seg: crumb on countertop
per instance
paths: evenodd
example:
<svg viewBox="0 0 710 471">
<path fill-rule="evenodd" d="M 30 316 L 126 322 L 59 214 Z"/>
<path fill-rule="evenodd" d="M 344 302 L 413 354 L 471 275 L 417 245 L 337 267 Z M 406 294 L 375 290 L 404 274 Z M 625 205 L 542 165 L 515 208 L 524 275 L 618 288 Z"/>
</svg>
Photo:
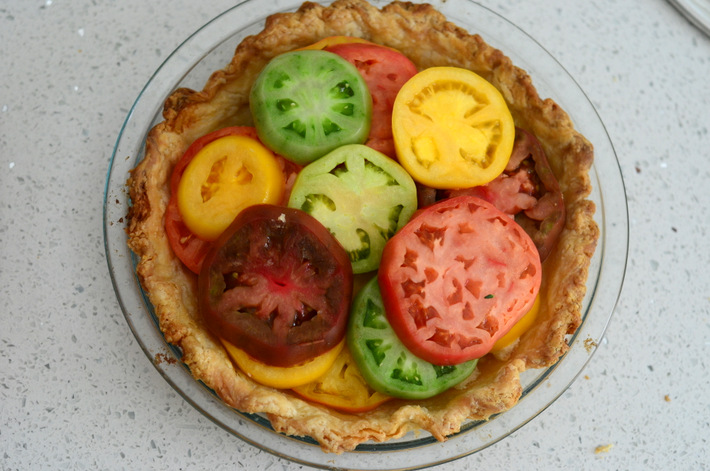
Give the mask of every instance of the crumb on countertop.
<svg viewBox="0 0 710 471">
<path fill-rule="evenodd" d="M 606 445 L 601 445 L 596 447 L 594 452 L 597 454 L 606 453 L 610 451 L 613 446 L 613 444 L 608 444 Z"/>
</svg>

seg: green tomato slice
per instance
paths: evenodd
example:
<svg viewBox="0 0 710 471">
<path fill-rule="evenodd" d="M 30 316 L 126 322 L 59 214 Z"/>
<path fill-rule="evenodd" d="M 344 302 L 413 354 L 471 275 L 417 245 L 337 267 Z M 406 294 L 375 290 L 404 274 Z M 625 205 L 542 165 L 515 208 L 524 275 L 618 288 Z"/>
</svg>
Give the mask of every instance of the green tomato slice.
<svg viewBox="0 0 710 471">
<path fill-rule="evenodd" d="M 381 153 L 363 145 L 353 144 L 340 147 L 303 168 L 296 179 L 291 192 L 288 206 L 306 211 L 324 225 L 345 249 L 351 260 L 353 273 L 364 273 L 378 268 L 385 243 L 409 220 L 417 207 L 417 196 L 415 183 L 406 171 L 397 163 Z"/>
<path fill-rule="evenodd" d="M 260 73 L 252 87 L 250 95 L 250 107 L 258 136 L 267 147 L 297 164 L 304 165 L 315 160 L 341 145 L 365 142 L 369 133 L 372 111 L 372 100 L 366 83 L 356 68 L 346 60 L 333 53 L 319 50 L 302 50 L 282 54 L 271 60 Z"/>
<path fill-rule="evenodd" d="M 436 395 L 454 386 L 469 377 L 476 367 L 478 359 L 456 365 L 446 366 L 438 366 L 421 359 L 406 349 L 389 324 L 386 317 L 376 276 L 367 283 L 353 300 L 346 339 L 353 358 L 365 379 L 372 388 L 381 393 L 404 399 L 425 399 Z"/>
</svg>

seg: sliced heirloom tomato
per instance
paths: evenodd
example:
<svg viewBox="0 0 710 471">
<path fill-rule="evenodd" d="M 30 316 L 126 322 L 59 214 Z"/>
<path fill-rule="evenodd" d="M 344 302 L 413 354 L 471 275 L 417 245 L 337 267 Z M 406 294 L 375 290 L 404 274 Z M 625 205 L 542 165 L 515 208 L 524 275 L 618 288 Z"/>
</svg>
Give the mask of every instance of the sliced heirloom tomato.
<svg viewBox="0 0 710 471">
<path fill-rule="evenodd" d="M 243 210 L 217 241 L 205 258 L 198 280 L 198 296 L 200 312 L 211 333 L 232 344 L 260 362 L 273 366 L 287 367 L 299 364 L 318 356 L 333 348 L 344 338 L 353 283 L 351 266 L 347 254 L 322 224 L 303 211 L 271 205 L 255 205 Z"/>
<path fill-rule="evenodd" d="M 341 145 L 365 142 L 369 132 L 372 109 L 371 99 L 366 83 L 353 65 L 337 55 L 319 50 L 302 50 L 285 53 L 272 59 L 260 73 L 252 87 L 250 95 L 250 107 L 259 138 L 272 150 L 294 162 L 303 165 L 317 159 Z"/>
<path fill-rule="evenodd" d="M 393 158 L 397 158 L 392 135 L 392 111 L 396 96 L 403 85 L 419 71 L 411 60 L 401 53 L 393 49 L 372 43 L 352 42 L 344 42 L 326 47 L 325 50 L 341 56 L 356 67 L 366 82 L 372 98 L 372 121 L 369 135 L 365 144 Z"/>
<path fill-rule="evenodd" d="M 392 397 L 373 390 L 362 376 L 347 346 L 341 350 L 335 361 L 327 372 L 312 382 L 292 389 L 305 399 L 345 412 L 356 413 L 369 411 L 393 398 Z"/>
<path fill-rule="evenodd" d="M 345 344 L 344 340 L 330 350 L 309 360 L 293 366 L 283 367 L 267 365 L 253 358 L 243 350 L 222 339 L 220 340 L 232 359 L 245 374 L 255 381 L 267 386 L 279 389 L 290 389 L 310 383 L 327 373 L 340 354 Z"/>
<path fill-rule="evenodd" d="M 165 216 L 165 229 L 171 248 L 175 254 L 186 267 L 195 274 L 199 274 L 204 258 L 211 248 L 211 243 L 201 239 L 192 233 L 185 224 L 179 211 L 177 203 L 177 198 L 171 197 L 167 206 Z"/>
<path fill-rule="evenodd" d="M 523 229 L 509 217 L 484 200 L 470 196 L 462 196 L 442 201 L 422 210 L 390 240 L 385 248 L 378 276 L 388 320 L 403 343 L 416 355 L 434 364 L 451 365 L 478 358 L 489 352 L 499 337 L 503 336 L 532 306 L 541 284 L 541 263 L 535 246 Z"/>
<path fill-rule="evenodd" d="M 200 238 L 210 241 L 215 240 L 231 223 L 239 212 L 248 206 L 261 203 L 275 204 L 280 202 L 284 189 L 283 173 L 273 153 L 257 140 L 250 137 L 235 135 L 228 135 L 215 140 L 204 146 L 194 157 L 186 167 L 178 184 L 177 193 L 177 204 L 186 226 Z"/>
<path fill-rule="evenodd" d="M 478 360 L 472 360 L 456 365 L 437 366 L 418 357 L 409 351 L 400 340 L 388 322 L 378 284 L 378 280 L 375 276 L 356 296 L 353 303 L 346 339 L 354 359 L 366 381 L 376 390 L 384 394 L 406 399 L 425 399 L 440 393 L 468 378 L 475 368 Z"/>
<path fill-rule="evenodd" d="M 515 135 L 514 122 L 506 103 L 500 92 L 489 82 L 469 70 L 452 67 L 432 67 L 419 72 L 403 86 L 395 101 L 393 112 L 393 133 L 398 159 L 416 181 L 437 189 L 466 188 L 487 183 L 499 175 L 504 169 L 510 157 Z"/>
<path fill-rule="evenodd" d="M 255 128 L 244 126 L 234 126 L 220 129 L 199 138 L 192 143 L 175 166 L 172 172 L 170 183 L 171 196 L 165 213 L 165 229 L 171 248 L 178 258 L 194 273 L 199 273 L 204 257 L 211 247 L 211 243 L 195 235 L 186 225 L 178 207 L 177 193 L 180 181 L 187 166 L 204 147 L 214 141 L 226 136 L 243 136 L 258 140 Z M 280 157 L 276 156 L 285 178 L 293 180 L 293 175 L 298 171 L 293 164 Z"/>
<path fill-rule="evenodd" d="M 354 273 L 362 273 L 374 270 L 378 267 L 383 249 L 387 240 L 408 221 L 416 209 L 416 188 L 414 182 L 404 169 L 388 157 L 366 146 L 354 144 L 341 147 L 303 168 L 294 183 L 288 205 L 305 211 L 321 222 L 335 237 L 349 254 Z"/>
</svg>

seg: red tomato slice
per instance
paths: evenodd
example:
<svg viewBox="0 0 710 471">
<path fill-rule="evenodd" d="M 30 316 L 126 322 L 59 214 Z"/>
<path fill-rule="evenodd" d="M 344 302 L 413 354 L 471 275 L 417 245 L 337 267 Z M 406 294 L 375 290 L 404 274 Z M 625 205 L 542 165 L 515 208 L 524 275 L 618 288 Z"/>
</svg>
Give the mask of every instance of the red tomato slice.
<svg viewBox="0 0 710 471">
<path fill-rule="evenodd" d="M 165 220 L 165 231 L 172 249 L 178 258 L 194 273 L 199 274 L 204 257 L 211 247 L 211 242 L 201 239 L 192 233 L 185 224 L 178 208 L 176 195 L 180 180 L 187 166 L 198 153 L 208 144 L 217 139 L 231 135 L 239 135 L 258 140 L 255 128 L 244 126 L 237 126 L 220 129 L 208 134 L 194 141 L 176 164 L 171 175 L 170 185 L 171 195 L 166 211 Z M 287 161 L 282 156 L 276 156 L 283 171 L 286 183 L 284 203 L 288 200 L 289 193 L 300 167 Z"/>
<path fill-rule="evenodd" d="M 177 198 L 172 196 L 166 209 L 165 220 L 165 229 L 168 240 L 173 251 L 188 269 L 194 273 L 199 273 L 204 258 L 211 247 L 211 243 L 199 238 L 190 231 L 185 224 L 180 214 L 177 203 Z"/>
<path fill-rule="evenodd" d="M 362 43 L 345 43 L 328 46 L 324 50 L 337 54 L 356 66 L 365 80 L 373 100 L 372 119 L 371 127 L 367 145 L 395 159 L 394 145 L 392 135 L 392 110 L 395 98 L 403 84 L 417 73 L 417 68 L 407 57 L 395 50 L 381 45 Z"/>
<path fill-rule="evenodd" d="M 318 356 L 333 348 L 344 338 L 352 292 L 353 278 L 350 260 L 346 252 L 322 224 L 303 211 L 280 206 L 260 204 L 242 210 L 225 232 L 219 237 L 205 258 L 198 279 L 198 297 L 201 314 L 211 332 L 242 350 L 258 361 L 272 366 L 287 367 L 299 364 Z"/>
<path fill-rule="evenodd" d="M 378 277 L 387 317 L 398 336 L 409 350 L 419 357 L 436 365 L 453 365 L 481 357 L 490 351 L 497 339 L 501 337 L 532 307 L 541 282 L 541 264 L 535 245 L 522 228 L 509 217 L 484 200 L 471 196 L 462 196 L 441 201 L 423 210 L 392 238 L 385 247 Z"/>
</svg>

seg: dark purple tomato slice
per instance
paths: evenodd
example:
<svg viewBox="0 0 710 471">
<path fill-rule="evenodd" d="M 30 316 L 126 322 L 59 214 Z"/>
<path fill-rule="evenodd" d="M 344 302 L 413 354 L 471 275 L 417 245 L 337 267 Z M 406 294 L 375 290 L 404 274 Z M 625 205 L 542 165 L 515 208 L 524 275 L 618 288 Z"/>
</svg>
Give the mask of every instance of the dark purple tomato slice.
<svg viewBox="0 0 710 471">
<path fill-rule="evenodd" d="M 326 352 L 335 346 L 344 338 L 352 289 L 352 270 L 348 254 L 322 224 L 301 210 L 271 205 L 255 205 L 243 210 L 215 243 L 214 248 L 206 255 L 198 280 L 198 291 L 201 314 L 211 332 L 245 351 L 255 359 L 269 365 L 285 367 L 296 365 Z"/>
</svg>

